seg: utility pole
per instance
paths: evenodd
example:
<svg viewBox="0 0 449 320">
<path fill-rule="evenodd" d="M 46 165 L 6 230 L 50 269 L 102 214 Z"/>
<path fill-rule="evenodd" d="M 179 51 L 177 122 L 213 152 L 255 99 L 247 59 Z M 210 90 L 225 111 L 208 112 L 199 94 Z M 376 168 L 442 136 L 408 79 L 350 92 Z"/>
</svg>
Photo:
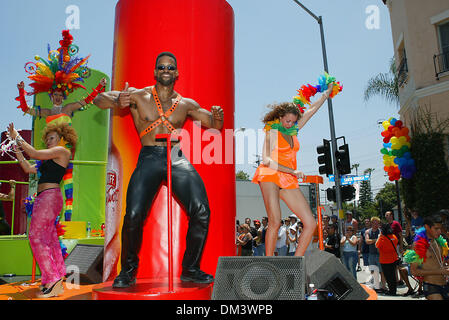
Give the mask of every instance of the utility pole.
<svg viewBox="0 0 449 320">
<path fill-rule="evenodd" d="M 337 165 L 336 152 L 338 151 L 337 146 L 333 113 L 332 99 L 327 99 L 328 105 L 328 109 L 330 129 L 332 151 L 332 158 L 334 174 L 335 178 L 336 194 L 337 207 L 339 214 L 340 225 L 344 217 L 342 206 L 342 200 L 340 186 L 340 175 L 337 169 L 336 163 Z M 329 73 L 324 34 L 323 21 L 322 16 L 317 16 L 307 8 L 298 0 L 292 0 L 297 4 L 303 9 L 318 22 L 320 29 L 324 69 L 325 72 Z M 342 230 L 342 227 L 339 228 Z"/>
</svg>

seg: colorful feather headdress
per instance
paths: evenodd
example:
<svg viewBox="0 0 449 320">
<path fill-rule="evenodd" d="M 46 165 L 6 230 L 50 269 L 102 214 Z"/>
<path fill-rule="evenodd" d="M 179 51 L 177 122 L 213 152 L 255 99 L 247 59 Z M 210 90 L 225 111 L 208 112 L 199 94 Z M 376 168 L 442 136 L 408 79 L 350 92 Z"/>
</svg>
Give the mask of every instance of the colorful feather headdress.
<svg viewBox="0 0 449 320">
<path fill-rule="evenodd" d="M 79 47 L 73 44 L 73 37 L 68 30 L 63 30 L 62 35 L 63 39 L 59 41 L 60 47 L 56 50 L 51 50 L 48 44 L 48 60 L 36 55 L 35 58 L 36 62 L 29 62 L 25 64 L 25 71 L 31 75 L 27 77 L 33 81 L 30 85 L 34 90 L 27 95 L 32 95 L 44 92 L 51 94 L 56 91 L 61 91 L 65 98 L 77 88 L 87 89 L 79 82 L 84 82 L 84 79 L 90 76 L 90 70 L 87 66 L 87 61 L 90 55 L 84 58 L 77 57 L 76 55 L 79 51 Z"/>
<path fill-rule="evenodd" d="M 336 82 L 336 78 L 331 76 L 326 72 L 318 78 L 318 83 L 315 87 L 310 84 L 301 86 L 297 91 L 299 94 L 293 97 L 293 102 L 298 108 L 302 115 L 306 109 L 305 104 L 311 105 L 310 98 L 314 96 L 319 92 L 323 92 L 327 90 L 329 84 L 334 83 L 332 91 L 328 97 L 332 98 L 342 91 L 343 87 L 340 82 Z M 265 131 L 269 131 L 270 129 L 274 129 L 278 130 L 287 135 L 297 135 L 299 130 L 297 123 L 289 129 L 284 128 L 278 119 L 267 122 L 264 128 Z"/>
<path fill-rule="evenodd" d="M 329 84 L 335 82 L 335 83 L 329 97 L 332 98 L 340 92 L 341 92 L 343 88 L 340 82 L 336 82 L 336 78 L 331 76 L 325 72 L 324 75 L 321 75 L 318 80 L 318 83 L 315 87 L 310 84 L 304 85 L 300 87 L 297 91 L 299 94 L 293 97 L 293 103 L 297 105 L 301 113 L 304 113 L 306 108 L 305 106 L 306 104 L 310 105 L 311 103 L 310 98 L 314 96 L 318 92 L 323 92 L 327 89 Z"/>
</svg>

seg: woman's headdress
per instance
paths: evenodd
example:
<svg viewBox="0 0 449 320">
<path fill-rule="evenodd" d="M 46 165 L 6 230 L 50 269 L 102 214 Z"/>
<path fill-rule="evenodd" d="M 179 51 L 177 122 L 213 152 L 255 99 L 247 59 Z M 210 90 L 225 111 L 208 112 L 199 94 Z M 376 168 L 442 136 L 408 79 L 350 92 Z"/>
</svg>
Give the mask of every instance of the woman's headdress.
<svg viewBox="0 0 449 320">
<path fill-rule="evenodd" d="M 33 81 L 30 85 L 34 90 L 27 95 L 32 95 L 44 92 L 51 94 L 57 91 L 61 91 L 65 98 L 77 88 L 87 89 L 79 82 L 84 82 L 84 79 L 90 76 L 90 70 L 87 66 L 87 61 L 90 55 L 84 58 L 76 56 L 80 48 L 73 44 L 73 37 L 68 30 L 63 30 L 62 35 L 63 39 L 59 41 L 60 47 L 56 50 L 51 50 L 48 44 L 48 60 L 36 55 L 34 59 L 38 62 L 27 62 L 25 65 L 25 71 L 31 75 L 27 77 Z"/>
</svg>

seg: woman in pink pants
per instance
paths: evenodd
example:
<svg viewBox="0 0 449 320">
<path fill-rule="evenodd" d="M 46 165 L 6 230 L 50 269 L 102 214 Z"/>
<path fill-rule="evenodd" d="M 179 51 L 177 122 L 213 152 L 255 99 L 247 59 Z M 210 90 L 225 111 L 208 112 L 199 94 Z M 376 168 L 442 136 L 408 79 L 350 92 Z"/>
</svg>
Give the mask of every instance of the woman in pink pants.
<svg viewBox="0 0 449 320">
<path fill-rule="evenodd" d="M 49 123 L 43 132 L 43 139 L 48 149 L 36 150 L 20 136 L 11 122 L 8 128 L 10 138 L 16 142 L 18 160 L 23 170 L 27 173 L 37 173 L 39 177 L 37 196 L 34 203 L 29 235 L 31 249 L 41 271 L 41 291 L 38 295 L 39 299 L 57 296 L 63 293 L 63 278 L 66 273 L 65 267 L 55 225 L 56 220 L 63 206 L 63 198 L 60 188 L 60 184 L 72 155 L 70 149 L 75 146 L 77 139 L 76 131 L 68 123 Z M 38 168 L 26 161 L 20 149 L 27 153 L 32 159 L 43 160 Z"/>
</svg>

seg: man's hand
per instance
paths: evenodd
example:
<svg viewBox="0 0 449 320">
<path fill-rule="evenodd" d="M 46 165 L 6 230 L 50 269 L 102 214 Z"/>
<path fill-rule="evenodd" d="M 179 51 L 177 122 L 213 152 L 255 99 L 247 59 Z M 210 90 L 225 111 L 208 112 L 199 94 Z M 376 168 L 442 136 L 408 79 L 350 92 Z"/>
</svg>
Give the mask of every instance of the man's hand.
<svg viewBox="0 0 449 320">
<path fill-rule="evenodd" d="M 119 108 L 122 108 L 129 107 L 131 102 L 131 95 L 129 91 L 129 85 L 127 81 L 124 88 L 119 95 L 118 99 L 118 104 Z"/>
<path fill-rule="evenodd" d="M 223 119 L 223 114 L 224 116 L 223 109 L 219 106 L 212 106 L 211 111 L 212 115 L 214 119 L 215 120 L 222 121 Z"/>
</svg>

